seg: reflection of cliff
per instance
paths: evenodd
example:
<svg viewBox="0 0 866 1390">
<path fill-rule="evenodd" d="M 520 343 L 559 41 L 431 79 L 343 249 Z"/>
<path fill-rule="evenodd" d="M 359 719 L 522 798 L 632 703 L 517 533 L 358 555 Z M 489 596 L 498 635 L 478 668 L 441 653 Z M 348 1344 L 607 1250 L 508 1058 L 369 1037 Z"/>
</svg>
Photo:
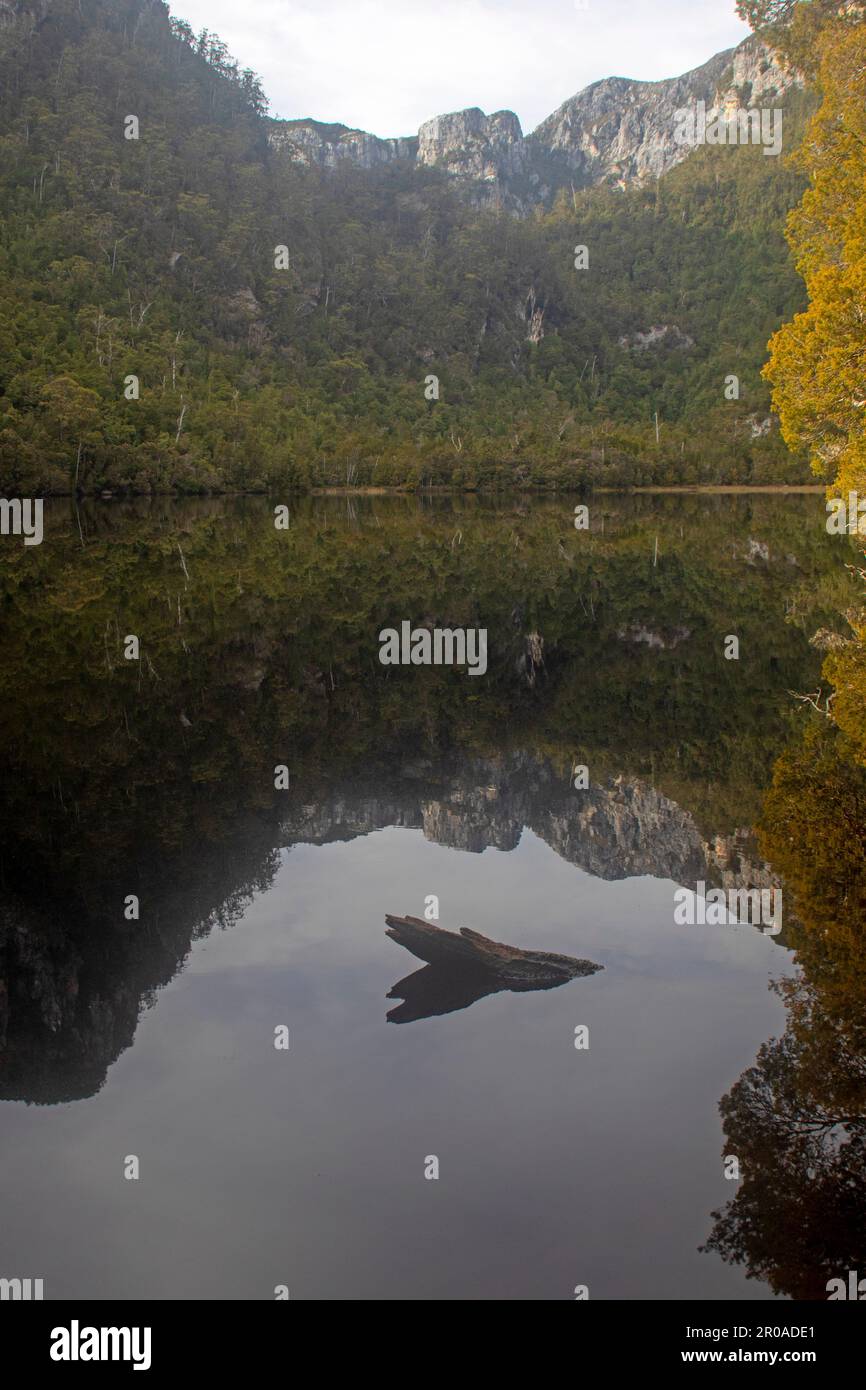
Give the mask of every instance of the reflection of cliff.
<svg viewBox="0 0 866 1390">
<path fill-rule="evenodd" d="M 10 901 L 0 925 L 1 1094 L 47 1101 L 90 1094 L 132 1037 L 143 1002 L 174 974 L 196 936 L 226 918 L 266 875 L 275 846 L 345 838 L 388 825 L 416 827 L 439 843 L 465 850 L 512 849 L 527 826 L 567 861 L 607 880 L 641 874 L 724 886 L 765 886 L 767 873 L 748 834 L 732 828 L 750 821 L 784 727 L 788 688 L 809 689 L 819 660 L 807 636 L 828 617 L 831 553 L 823 526 L 810 532 L 801 499 L 637 499 L 600 500 L 589 534 L 575 532 L 569 508 L 543 504 L 363 499 L 306 503 L 293 512 L 291 531 L 279 534 L 264 503 L 156 503 L 48 514 L 45 546 L 4 550 L 0 579 L 5 657 L 0 666 L 0 885 Z M 484 685 L 444 668 L 385 669 L 376 662 L 376 632 L 409 614 L 441 625 L 486 624 L 492 660 Z M 738 664 L 721 660 L 718 634 L 732 625 L 749 657 Z M 575 755 L 590 766 L 590 789 L 573 790 L 567 761 Z M 123 923 L 121 903 L 128 892 L 149 904 L 138 924 Z M 135 666 L 122 656 L 124 632 L 140 634 L 143 658 Z M 274 791 L 273 767 L 291 761 L 291 793 Z M 797 620 L 768 629 L 767 614 L 785 611 Z M 663 635 L 661 644 L 632 639 L 635 632 Z"/>
<path fill-rule="evenodd" d="M 368 792 L 360 785 L 327 795 L 315 805 L 300 806 L 281 821 L 284 838 L 319 843 L 350 838 L 392 825 L 422 830 L 431 841 L 475 854 L 491 847 L 506 851 L 516 847 L 525 828 L 533 831 L 564 859 L 594 876 L 610 880 L 642 875 L 671 879 L 688 887 L 700 879 L 722 887 L 767 886 L 777 881 L 760 858 L 753 836 L 746 830 L 704 841 L 691 814 L 641 779 L 618 776 L 583 790 L 573 789 L 567 768 L 556 770 L 551 763 L 528 754 L 463 762 L 449 772 L 420 763 L 410 764 L 385 792 L 380 784 Z"/>
<path fill-rule="evenodd" d="M 177 974 L 196 939 L 207 935 L 214 926 L 229 927 L 239 918 L 253 894 L 271 882 L 276 862 L 270 842 L 258 824 L 238 832 L 231 856 L 209 848 L 183 870 L 161 876 L 158 867 L 137 884 L 143 906 L 140 921 L 124 921 L 122 893 L 115 896 L 116 910 L 112 918 L 71 909 L 69 903 L 45 901 L 37 907 L 17 896 L 0 900 L 0 1098 L 53 1104 L 94 1095 L 103 1085 L 108 1068 L 133 1041 L 139 1016 L 153 1001 L 154 993 Z"/>
<path fill-rule="evenodd" d="M 108 1066 L 132 1042 L 143 1000 L 128 972 L 121 969 L 113 980 L 104 979 L 97 985 L 81 947 L 60 920 L 28 912 L 20 903 L 0 903 L 0 959 L 3 975 L 0 984 L 0 1097 L 48 1104 L 93 1095 L 101 1086 Z"/>
<path fill-rule="evenodd" d="M 390 781 L 378 780 L 374 791 L 356 782 L 323 791 L 315 802 L 291 809 L 279 824 L 253 821 L 235 837 L 230 852 L 210 846 L 169 869 L 157 863 L 136 885 L 145 908 L 139 922 L 124 922 L 119 889 L 115 918 L 107 921 L 104 907 L 89 916 L 67 906 L 9 900 L 0 911 L 0 1097 L 48 1103 L 79 1098 L 97 1092 L 111 1063 L 133 1040 L 139 1014 L 157 990 L 176 974 L 195 939 L 237 919 L 253 892 L 270 882 L 276 847 L 347 840 L 389 826 L 418 829 L 435 842 L 473 853 L 491 846 L 507 851 L 516 848 L 524 828 L 530 828 L 564 859 L 598 877 L 610 880 L 648 874 L 693 886 L 698 878 L 724 886 L 759 886 L 772 880 L 746 833 L 704 843 L 691 816 L 644 781 L 619 777 L 585 791 L 574 791 L 567 771 L 525 753 L 506 758 L 464 761 L 449 768 L 434 762 L 406 764 Z"/>
</svg>

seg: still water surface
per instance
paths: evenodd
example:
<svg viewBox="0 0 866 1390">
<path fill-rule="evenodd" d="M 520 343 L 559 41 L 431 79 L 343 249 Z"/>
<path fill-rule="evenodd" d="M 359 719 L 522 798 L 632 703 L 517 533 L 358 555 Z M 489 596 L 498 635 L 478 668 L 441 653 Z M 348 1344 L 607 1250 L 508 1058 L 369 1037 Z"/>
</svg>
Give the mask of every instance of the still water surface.
<svg viewBox="0 0 866 1390">
<path fill-rule="evenodd" d="M 269 1299 L 283 1283 L 293 1299 L 570 1299 L 582 1283 L 594 1298 L 772 1298 L 770 1285 L 702 1246 L 738 1185 L 725 1177 L 720 1101 L 786 1019 L 769 982 L 795 974 L 789 925 L 775 938 L 750 925 L 680 926 L 673 921 L 677 887 L 780 884 L 754 832 L 776 760 L 802 727 L 789 691 L 813 689 L 821 661 L 808 639 L 831 615 L 849 580 L 814 498 L 605 498 L 592 507 L 592 531 L 574 532 L 570 503 L 489 504 L 326 498 L 294 508 L 289 533 L 276 533 L 266 503 L 149 503 L 48 511 L 44 546 L 4 558 L 4 771 L 2 969 L 6 984 L 0 1076 L 3 1192 L 0 1274 L 44 1278 L 47 1297 Z M 453 979 L 394 989 L 423 965 L 384 934 L 384 913 L 421 915 L 435 893 L 442 927 L 468 926 L 515 946 L 588 958 L 604 970 L 550 990 L 454 993 Z M 386 670 L 377 662 L 379 628 L 403 620 L 486 624 L 491 666 L 483 680 L 452 670 Z M 141 636 L 141 661 L 123 661 L 126 634 Z M 740 662 L 723 660 L 724 637 L 740 634 Z M 274 791 L 273 767 L 290 768 L 290 790 Z M 589 790 L 572 787 L 574 763 L 589 767 Z M 140 920 L 124 919 L 127 894 L 140 898 Z M 273 1047 L 280 1024 L 291 1030 L 288 1052 Z M 139 1157 L 140 1179 L 123 1177 L 128 1155 Z M 589 1049 L 574 1048 L 576 1027 L 589 1028 Z M 423 1176 L 435 1154 L 439 1180 Z"/>
</svg>

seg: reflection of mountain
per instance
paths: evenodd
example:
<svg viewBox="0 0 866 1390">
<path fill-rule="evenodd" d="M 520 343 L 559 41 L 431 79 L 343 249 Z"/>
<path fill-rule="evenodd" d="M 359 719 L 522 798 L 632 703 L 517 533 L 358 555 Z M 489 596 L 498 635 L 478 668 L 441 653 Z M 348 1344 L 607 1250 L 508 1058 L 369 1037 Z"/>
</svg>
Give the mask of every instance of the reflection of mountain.
<svg viewBox="0 0 866 1390">
<path fill-rule="evenodd" d="M 770 886 L 777 881 L 759 856 L 754 837 L 745 830 L 704 840 L 692 815 L 644 780 L 619 776 L 578 791 L 572 787 L 568 769 L 556 770 L 551 763 L 526 753 L 462 763 L 447 775 L 430 763 L 409 764 L 387 790 L 341 789 L 313 806 L 303 806 L 282 820 L 284 838 L 319 843 L 351 838 L 390 826 L 419 829 L 433 842 L 476 854 L 489 847 L 505 851 L 516 848 L 524 829 L 531 829 L 562 858 L 593 875 L 610 881 L 645 874 L 693 886 L 699 878 L 722 887 Z"/>
<path fill-rule="evenodd" d="M 500 758 L 406 764 L 397 774 L 369 789 L 356 781 L 323 791 L 315 803 L 300 805 L 283 816 L 280 826 L 252 822 L 235 840 L 232 853 L 206 849 L 175 878 L 187 887 L 162 884 L 158 865 L 140 890 L 150 906 L 140 922 L 124 922 L 119 906 L 114 920 L 10 903 L 0 915 L 0 1046 L 0 1096 L 49 1102 L 83 1097 L 99 1089 L 108 1067 L 133 1039 L 138 1016 L 157 990 L 176 974 L 195 939 L 236 919 L 250 895 L 270 881 L 277 847 L 345 840 L 391 826 L 419 829 L 432 841 L 468 852 L 514 849 L 527 826 L 568 862 L 606 880 L 649 874 L 693 887 L 697 878 L 723 886 L 762 886 L 773 881 L 746 832 L 704 841 L 691 815 L 643 780 L 618 777 L 583 791 L 573 790 L 567 767 L 559 772 L 550 762 L 526 753 Z"/>
<path fill-rule="evenodd" d="M 811 499 L 604 498 L 593 504 L 592 530 L 579 534 L 562 503 L 360 499 L 299 504 L 288 533 L 277 533 L 265 503 L 149 503 L 48 513 L 45 546 L 3 551 L 4 662 L 0 663 L 0 883 L 10 902 L 0 922 L 0 1095 L 48 1101 L 91 1094 L 132 1037 L 142 1005 L 176 972 L 197 936 L 236 917 L 245 899 L 270 878 L 277 846 L 352 837 L 390 825 L 415 827 L 439 843 L 468 851 L 514 847 L 527 826 L 570 863 L 605 879 L 642 874 L 727 887 L 768 885 L 767 871 L 747 831 L 784 731 L 789 688 L 810 689 L 821 660 L 807 638 L 839 608 L 831 537 L 808 522 Z M 376 661 L 376 633 L 409 614 L 440 625 L 486 624 L 492 665 L 482 683 L 445 668 L 384 669 Z M 719 633 L 739 632 L 744 660 L 723 661 Z M 572 758 L 589 766 L 590 788 L 577 792 L 568 776 Z M 125 661 L 122 637 L 128 631 L 142 636 L 142 662 Z M 147 904 L 139 922 L 125 922 L 121 906 L 130 892 Z M 291 763 L 291 792 L 275 791 L 273 768 Z"/>
<path fill-rule="evenodd" d="M 140 921 L 124 921 L 121 896 L 113 919 L 80 913 L 63 903 L 35 906 L 19 897 L 0 900 L 0 1098 L 48 1104 L 84 1098 L 100 1090 L 108 1068 L 133 1041 L 140 1014 L 153 1002 L 155 993 L 177 974 L 196 939 L 206 936 L 214 926 L 229 927 L 239 918 L 254 893 L 265 888 L 272 879 L 278 859 L 256 825 L 239 834 L 231 857 L 212 850 L 202 851 L 185 884 L 151 882 L 145 885 L 143 899 L 150 905 Z"/>
</svg>

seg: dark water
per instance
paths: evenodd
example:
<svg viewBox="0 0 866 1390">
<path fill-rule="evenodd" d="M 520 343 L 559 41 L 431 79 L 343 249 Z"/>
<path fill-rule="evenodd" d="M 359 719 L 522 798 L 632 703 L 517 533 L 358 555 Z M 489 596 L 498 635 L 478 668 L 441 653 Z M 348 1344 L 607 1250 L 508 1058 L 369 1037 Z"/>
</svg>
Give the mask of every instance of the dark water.
<svg viewBox="0 0 866 1390">
<path fill-rule="evenodd" d="M 786 1000 L 768 982 L 797 979 L 798 908 L 786 881 L 783 931 L 770 935 L 754 924 L 678 925 L 673 914 L 676 889 L 782 886 L 763 800 L 781 756 L 800 746 L 805 716 L 790 692 L 816 688 L 822 657 L 808 639 L 846 606 L 850 577 L 815 497 L 602 497 L 591 503 L 591 531 L 575 531 L 572 502 L 503 503 L 327 498 L 292 507 L 290 529 L 279 532 L 264 501 L 116 504 L 48 509 L 42 547 L 3 546 L 3 787 L 0 990 L 1 1275 L 44 1278 L 46 1297 L 270 1299 L 282 1284 L 294 1299 L 570 1299 L 585 1284 L 592 1299 L 795 1297 L 851 1253 L 839 1245 L 789 1258 L 798 1208 L 773 1204 L 772 1143 L 741 1157 L 739 1181 L 724 1170 L 750 1120 L 718 1108 L 770 1038 L 786 1035 Z M 434 894 L 443 928 L 470 927 L 509 945 L 588 959 L 605 969 L 551 988 L 511 991 L 486 975 L 428 966 L 384 934 L 386 912 L 421 917 Z M 403 620 L 488 629 L 488 672 L 380 665 L 378 631 Z M 127 635 L 140 637 L 139 660 L 123 658 Z M 573 766 L 588 767 L 589 788 L 574 789 Z M 289 789 L 275 790 L 274 766 L 289 768 Z M 728 636 L 739 636 L 739 660 L 724 659 Z M 140 900 L 138 921 L 123 916 L 129 894 Z M 280 1025 L 289 1028 L 288 1050 L 273 1046 Z"/>
</svg>

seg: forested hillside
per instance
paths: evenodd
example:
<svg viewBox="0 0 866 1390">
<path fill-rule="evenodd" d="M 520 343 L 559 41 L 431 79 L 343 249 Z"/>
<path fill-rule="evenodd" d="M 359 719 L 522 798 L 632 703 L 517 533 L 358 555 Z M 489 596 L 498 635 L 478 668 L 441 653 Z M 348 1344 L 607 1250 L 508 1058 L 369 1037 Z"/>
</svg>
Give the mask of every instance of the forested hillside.
<svg viewBox="0 0 866 1390">
<path fill-rule="evenodd" d="M 579 485 L 595 483 L 804 481 L 806 462 L 788 454 L 769 419 L 769 389 L 760 376 L 769 336 L 804 305 L 803 289 L 784 239 L 785 217 L 804 191 L 804 177 L 756 147 L 701 148 L 657 183 L 627 190 L 599 188 L 561 195 L 551 211 L 523 218 L 475 207 L 441 170 L 405 167 L 327 172 L 298 167 L 267 146 L 266 101 L 254 74 L 239 69 L 217 39 L 171 19 L 162 0 L 18 0 L 0 33 L 0 485 L 6 493 L 121 490 L 299 490 L 318 485 Z M 810 99 L 794 93 L 786 109 L 786 151 L 808 113 Z M 738 376 L 740 399 L 725 399 L 725 381 Z M 574 268 L 578 245 L 588 248 L 588 268 Z M 288 249 L 288 269 L 274 265 L 278 246 Z"/>
</svg>

